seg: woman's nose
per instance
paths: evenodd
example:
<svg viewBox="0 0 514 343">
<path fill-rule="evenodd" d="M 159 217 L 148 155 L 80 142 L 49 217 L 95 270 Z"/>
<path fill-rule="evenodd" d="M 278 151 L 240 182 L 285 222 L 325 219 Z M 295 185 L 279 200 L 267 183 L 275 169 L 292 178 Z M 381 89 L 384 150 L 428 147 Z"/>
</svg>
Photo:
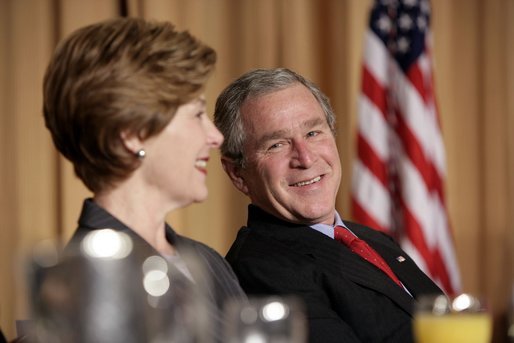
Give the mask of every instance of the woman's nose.
<svg viewBox="0 0 514 343">
<path fill-rule="evenodd" d="M 214 148 L 219 148 L 223 142 L 224 141 L 224 137 L 223 135 L 209 118 L 208 121 L 207 125 L 208 137 L 208 144 Z"/>
</svg>

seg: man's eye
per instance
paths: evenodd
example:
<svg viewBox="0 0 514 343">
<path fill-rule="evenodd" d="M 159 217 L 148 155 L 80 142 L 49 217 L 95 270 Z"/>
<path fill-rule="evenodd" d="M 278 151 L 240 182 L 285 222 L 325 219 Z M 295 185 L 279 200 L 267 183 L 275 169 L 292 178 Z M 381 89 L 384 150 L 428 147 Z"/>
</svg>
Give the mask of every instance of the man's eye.
<svg viewBox="0 0 514 343">
<path fill-rule="evenodd" d="M 319 131 L 310 131 L 309 133 L 308 131 L 307 137 L 314 137 L 318 135 L 319 133 Z"/>
<path fill-rule="evenodd" d="M 268 149 L 268 150 L 272 150 L 277 149 L 283 146 L 283 143 L 279 142 L 272 144 Z"/>
</svg>

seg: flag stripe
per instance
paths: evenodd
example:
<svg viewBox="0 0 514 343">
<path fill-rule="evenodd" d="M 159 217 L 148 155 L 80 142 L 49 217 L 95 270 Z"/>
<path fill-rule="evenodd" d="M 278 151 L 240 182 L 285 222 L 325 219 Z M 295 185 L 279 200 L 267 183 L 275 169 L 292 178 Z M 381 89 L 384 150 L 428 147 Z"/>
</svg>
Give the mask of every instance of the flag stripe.
<svg viewBox="0 0 514 343">
<path fill-rule="evenodd" d="M 371 99 L 375 106 L 379 109 L 381 113 L 385 116 L 387 109 L 387 99 L 385 94 L 384 89 L 369 71 L 366 65 L 363 69 L 362 84 L 362 93 L 367 96 L 367 98 Z"/>
<path fill-rule="evenodd" d="M 428 99 L 429 94 L 427 94 L 425 87 L 426 85 L 424 81 L 424 76 L 421 70 L 419 65 L 416 63 L 411 66 L 407 73 L 407 77 L 412 85 L 415 87 L 419 95 L 423 98 L 423 102 L 427 105 L 429 103 L 427 97 Z"/>
<path fill-rule="evenodd" d="M 354 196 L 355 203 L 359 205 L 362 210 L 366 212 L 366 217 L 362 218 L 361 222 L 366 224 L 374 228 L 390 228 L 391 224 L 391 214 L 390 210 L 391 206 L 391 199 L 388 191 L 366 167 L 357 160 L 353 168 L 353 174 L 357 182 L 352 182 L 352 193 Z M 372 218 L 373 221 L 367 221 L 368 218 Z M 374 225 L 378 222 L 378 226 Z M 362 213 L 362 211 L 358 211 L 357 212 Z M 356 216 L 355 216 L 355 218 L 361 218 Z"/>
<path fill-rule="evenodd" d="M 360 205 L 360 204 L 356 199 L 352 197 L 352 206 L 354 210 L 355 215 L 356 215 L 361 218 L 366 218 L 364 219 L 368 224 L 368 225 L 374 228 L 379 231 L 386 232 L 388 232 L 388 230 L 377 222 L 370 216 L 368 212 L 363 209 Z"/>
<path fill-rule="evenodd" d="M 364 56 L 364 66 L 369 70 L 370 74 L 374 76 L 378 83 L 386 87 L 388 86 L 387 81 L 388 83 L 388 68 L 389 54 L 387 50 L 380 39 L 373 34 L 369 34 L 366 38 L 365 43 L 365 47 L 367 51 L 371 51 L 374 53 L 366 54 Z"/>
<path fill-rule="evenodd" d="M 418 170 L 423 178 L 425 184 L 427 185 L 428 191 L 436 191 L 441 199 L 443 197 L 441 193 L 442 190 L 441 185 L 441 181 L 437 171 L 435 168 L 433 163 L 427 159 L 419 142 L 416 135 L 414 135 L 405 122 L 402 115 L 398 115 L 398 135 L 401 139 L 404 147 L 406 147 L 406 153 L 408 157 Z"/>
<path fill-rule="evenodd" d="M 382 183 L 384 187 L 387 187 L 388 180 L 387 169 L 385 165 L 380 158 L 376 155 L 374 151 L 363 137 L 360 133 L 358 136 L 358 155 L 364 155 L 368 156 L 367 167 L 372 174 Z"/>
<path fill-rule="evenodd" d="M 362 114 L 359 118 L 359 132 L 368 143 L 370 147 L 382 161 L 387 161 L 389 158 L 389 145 L 383 143 L 388 140 L 388 135 L 389 127 L 384 115 L 381 112 L 370 99 L 363 95 L 361 95 L 359 103 L 359 110 Z"/>
</svg>

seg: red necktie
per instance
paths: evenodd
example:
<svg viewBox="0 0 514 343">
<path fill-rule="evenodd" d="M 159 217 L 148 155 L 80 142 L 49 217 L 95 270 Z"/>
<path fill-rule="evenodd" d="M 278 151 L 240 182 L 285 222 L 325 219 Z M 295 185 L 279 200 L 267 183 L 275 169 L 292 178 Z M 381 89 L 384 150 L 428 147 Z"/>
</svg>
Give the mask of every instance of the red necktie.
<svg viewBox="0 0 514 343">
<path fill-rule="evenodd" d="M 352 233 L 345 228 L 340 226 L 336 226 L 334 230 L 335 232 L 335 239 L 343 243 L 353 252 L 357 254 L 370 263 L 371 263 L 381 270 L 386 274 L 397 284 L 401 287 L 403 287 L 400 281 L 391 269 L 379 254 L 371 247 L 364 241 L 357 237 Z"/>
</svg>

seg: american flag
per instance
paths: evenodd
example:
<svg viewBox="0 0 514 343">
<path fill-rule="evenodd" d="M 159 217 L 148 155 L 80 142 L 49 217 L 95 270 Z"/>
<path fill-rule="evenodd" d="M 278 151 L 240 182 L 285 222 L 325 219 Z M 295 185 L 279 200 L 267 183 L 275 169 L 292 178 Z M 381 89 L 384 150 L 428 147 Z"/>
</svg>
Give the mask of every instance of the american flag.
<svg viewBox="0 0 514 343">
<path fill-rule="evenodd" d="M 444 185 L 445 175 L 445 154 L 440 122 L 434 94 L 431 49 L 430 18 L 431 8 L 428 0 L 375 0 L 371 10 L 368 29 L 366 33 L 362 73 L 362 87 L 359 104 L 357 156 L 353 171 L 352 190 L 352 204 L 353 218 L 357 221 L 392 235 L 424 271 L 450 295 L 460 291 L 460 275 L 455 254 L 452 234 L 445 203 Z"/>
</svg>

